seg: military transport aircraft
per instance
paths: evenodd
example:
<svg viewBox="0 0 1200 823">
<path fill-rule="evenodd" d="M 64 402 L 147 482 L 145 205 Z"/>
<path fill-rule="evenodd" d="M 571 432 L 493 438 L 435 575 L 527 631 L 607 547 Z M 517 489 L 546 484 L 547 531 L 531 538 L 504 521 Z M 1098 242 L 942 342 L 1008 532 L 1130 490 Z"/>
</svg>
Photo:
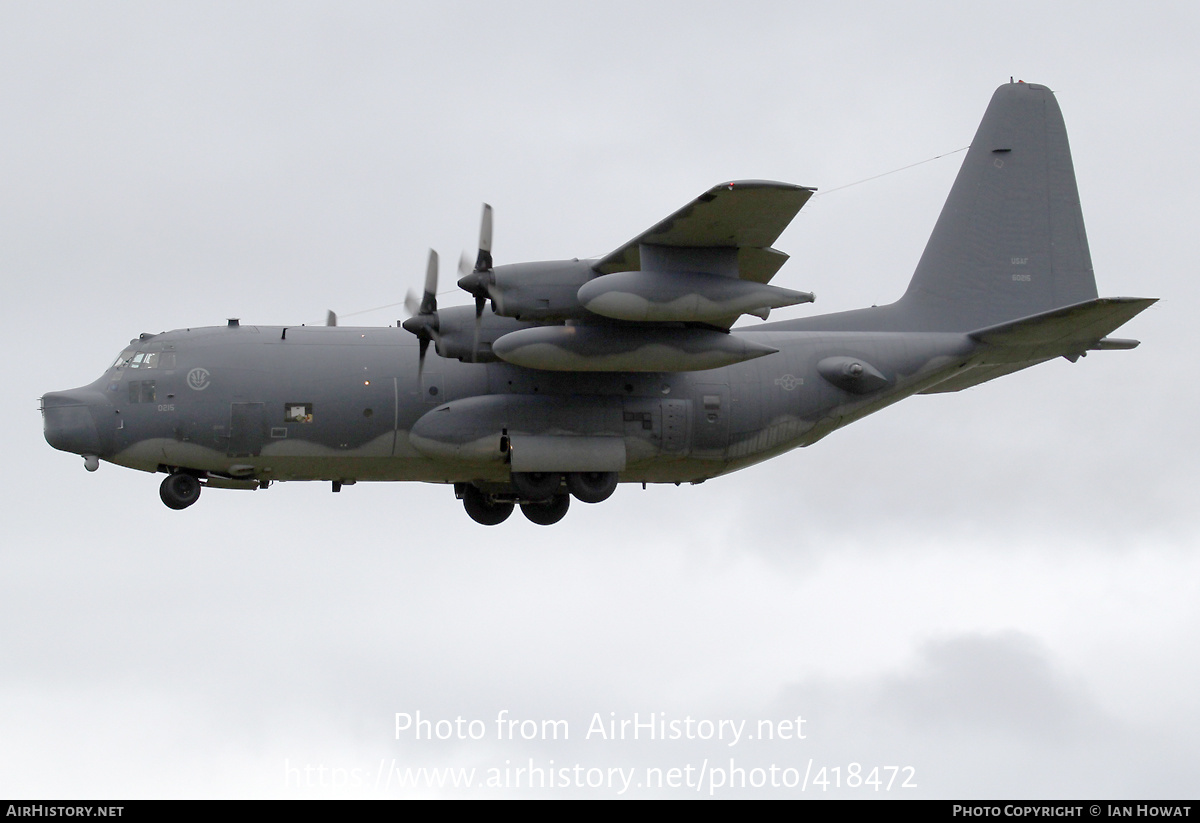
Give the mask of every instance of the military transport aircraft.
<svg viewBox="0 0 1200 823">
<path fill-rule="evenodd" d="M 437 256 L 431 253 L 423 297 L 399 327 L 302 326 L 268 327 L 239 324 L 140 335 L 93 385 L 43 396 L 44 437 L 53 447 L 82 455 L 90 472 L 102 461 L 166 475 L 159 492 L 165 505 L 180 510 L 196 502 L 203 487 L 262 490 L 276 481 L 323 480 L 335 491 L 358 481 L 421 481 L 451 484 L 472 519 L 489 526 L 504 521 L 518 504 L 529 521 L 549 525 L 563 518 L 572 497 L 591 504 L 607 499 L 619 483 L 698 483 L 815 442 L 840 427 L 916 393 L 954 392 L 1060 356 L 1074 361 L 1091 350 L 1132 349 L 1138 342 L 1106 336 L 1154 302 L 1151 298 L 1098 298 L 1065 127 L 1051 90 L 1017 81 L 996 90 L 905 295 L 892 305 L 730 329 L 743 314 L 766 319 L 770 309 L 811 301 L 812 295 L 767 285 L 788 257 L 771 246 L 814 192 L 807 187 L 757 180 L 721 184 L 603 258 L 492 266 L 491 209 L 485 206 L 476 265 L 458 281 L 475 305 L 437 308 Z"/>
</svg>

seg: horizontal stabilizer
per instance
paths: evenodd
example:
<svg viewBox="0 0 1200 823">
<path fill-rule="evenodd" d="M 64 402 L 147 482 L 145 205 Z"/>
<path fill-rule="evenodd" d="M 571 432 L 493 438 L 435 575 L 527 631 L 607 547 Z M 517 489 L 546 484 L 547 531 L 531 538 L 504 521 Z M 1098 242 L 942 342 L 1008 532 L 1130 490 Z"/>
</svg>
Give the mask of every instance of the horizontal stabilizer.
<svg viewBox="0 0 1200 823">
<path fill-rule="evenodd" d="M 1061 356 L 1073 361 L 1090 350 L 1129 349 L 1136 345 L 1136 341 L 1111 338 L 1106 336 L 1157 301 L 1152 298 L 1099 298 L 970 332 L 968 336 L 982 345 L 967 368 L 921 393 L 937 393 L 958 391 Z"/>
<path fill-rule="evenodd" d="M 1005 351 L 1004 361 L 988 360 L 992 362 L 1012 362 L 1015 354 L 1021 359 L 1040 359 L 1045 357 L 1079 355 L 1096 346 L 1100 340 L 1154 303 L 1156 298 L 1100 298 L 977 330 L 968 334 L 973 340 Z"/>
</svg>

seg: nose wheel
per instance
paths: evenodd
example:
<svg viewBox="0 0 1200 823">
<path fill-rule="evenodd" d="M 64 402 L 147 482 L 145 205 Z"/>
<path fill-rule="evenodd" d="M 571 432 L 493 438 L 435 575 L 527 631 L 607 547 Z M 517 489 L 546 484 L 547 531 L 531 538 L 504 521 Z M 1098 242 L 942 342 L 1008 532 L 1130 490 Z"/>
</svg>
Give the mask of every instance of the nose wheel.
<svg viewBox="0 0 1200 823">
<path fill-rule="evenodd" d="M 160 487 L 160 496 L 164 504 L 171 509 L 180 510 L 187 508 L 198 500 L 202 488 L 198 479 L 193 475 L 181 472 L 170 474 L 165 478 Z"/>
</svg>

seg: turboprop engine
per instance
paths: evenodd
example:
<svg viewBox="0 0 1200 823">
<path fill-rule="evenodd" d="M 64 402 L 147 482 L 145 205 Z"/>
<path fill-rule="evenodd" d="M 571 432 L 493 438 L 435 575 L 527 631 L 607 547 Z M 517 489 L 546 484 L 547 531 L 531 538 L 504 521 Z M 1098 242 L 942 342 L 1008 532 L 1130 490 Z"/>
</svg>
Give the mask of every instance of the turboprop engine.
<svg viewBox="0 0 1200 823">
<path fill-rule="evenodd" d="M 492 314 L 481 317 L 477 323 L 472 306 L 455 306 L 438 310 L 438 337 L 435 344 L 436 351 L 439 356 L 466 362 L 494 362 L 498 359 L 492 349 L 495 341 L 513 331 L 527 328 L 530 324 L 515 319 Z"/>
<path fill-rule="evenodd" d="M 506 265 L 482 272 L 471 272 L 457 282 L 460 287 L 474 294 L 484 291 L 491 300 L 493 312 L 499 315 L 524 321 L 543 322 L 582 318 L 589 314 L 578 299 L 579 289 L 597 275 L 588 261 L 564 260 Z"/>
</svg>

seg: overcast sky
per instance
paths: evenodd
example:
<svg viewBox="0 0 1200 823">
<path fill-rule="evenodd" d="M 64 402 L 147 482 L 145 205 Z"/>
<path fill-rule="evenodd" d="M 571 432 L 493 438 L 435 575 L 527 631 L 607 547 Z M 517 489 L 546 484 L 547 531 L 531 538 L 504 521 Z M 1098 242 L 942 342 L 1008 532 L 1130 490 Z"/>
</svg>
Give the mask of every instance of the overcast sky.
<svg viewBox="0 0 1200 823">
<path fill-rule="evenodd" d="M 1200 561 L 1197 556 L 1196 225 L 1200 11 L 1190 4 L 731 3 L 398 3 L 4 4 L 0 5 L 0 245 L 10 375 L 0 418 L 5 457 L 0 586 L 0 795 L 34 797 L 615 796 L 632 768 L 631 796 L 1196 797 L 1200 778 Z M 421 282 L 428 247 L 451 261 L 474 244 L 481 201 L 494 205 L 496 263 L 604 254 L 724 179 L 765 177 L 829 190 L 967 146 L 994 88 L 1012 76 L 1055 88 L 1068 126 L 1100 295 L 1163 298 L 1117 334 L 1143 340 L 1140 349 L 1055 362 L 960 393 L 914 398 L 772 462 L 694 487 L 623 487 L 603 506 L 576 505 L 558 526 L 476 526 L 445 486 L 361 483 L 334 497 L 326 484 L 285 483 L 257 493 L 212 490 L 184 513 L 164 508 L 153 476 L 105 464 L 95 473 L 43 442 L 37 397 L 93 381 L 137 333 L 224 323 L 312 323 L 399 301 Z M 816 293 L 817 303 L 776 312 L 774 319 L 889 302 L 902 294 L 964 155 L 958 154 L 813 199 L 775 245 L 793 256 L 773 283 Z M 605 741 L 590 724 L 637 714 L 701 735 L 708 720 L 724 739 Z M 394 718 L 419 711 L 424 720 L 481 720 L 483 740 L 418 740 Z M 480 788 L 398 787 L 395 768 L 473 768 Z M 496 740 L 498 714 L 515 720 L 567 720 L 569 740 Z M 552 768 L 572 786 L 513 788 L 516 767 Z M 766 787 L 714 786 L 718 769 L 764 769 Z M 638 787 L 650 770 L 675 768 L 702 787 Z M 770 766 L 807 778 L 807 788 L 771 788 Z M 353 319 L 386 326 L 402 315 L 397 307 Z M 804 739 L 762 741 L 763 722 Z M 884 786 L 853 786 L 878 766 Z"/>
</svg>

